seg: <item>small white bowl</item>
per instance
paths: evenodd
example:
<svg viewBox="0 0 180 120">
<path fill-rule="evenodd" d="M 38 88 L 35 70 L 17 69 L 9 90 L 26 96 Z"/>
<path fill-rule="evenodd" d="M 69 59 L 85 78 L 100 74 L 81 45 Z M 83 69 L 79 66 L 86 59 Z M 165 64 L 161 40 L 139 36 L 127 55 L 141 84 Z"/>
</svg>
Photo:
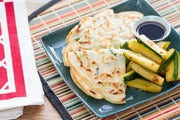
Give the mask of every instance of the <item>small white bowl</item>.
<svg viewBox="0 0 180 120">
<path fill-rule="evenodd" d="M 154 22 L 158 23 L 164 27 L 165 28 L 165 32 L 162 38 L 153 40 L 154 41 L 159 41 L 164 40 L 167 36 L 168 38 L 168 34 L 169 35 L 171 31 L 171 28 L 167 21 L 162 18 L 158 16 L 149 15 L 151 16 L 149 16 L 145 16 L 136 22 L 133 26 L 133 31 L 136 37 L 139 37 L 139 34 L 137 28 L 138 30 L 138 27 L 144 23 L 149 22 Z"/>
</svg>

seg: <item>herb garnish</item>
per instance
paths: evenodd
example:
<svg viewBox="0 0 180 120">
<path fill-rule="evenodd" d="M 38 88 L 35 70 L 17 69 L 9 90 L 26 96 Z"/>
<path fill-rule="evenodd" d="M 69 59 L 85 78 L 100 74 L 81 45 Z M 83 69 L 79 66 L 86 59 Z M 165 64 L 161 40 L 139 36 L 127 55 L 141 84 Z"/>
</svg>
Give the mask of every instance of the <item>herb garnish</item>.
<svg viewBox="0 0 180 120">
<path fill-rule="evenodd" d="M 115 56 L 118 54 L 114 53 L 110 48 L 109 50 L 111 53 L 112 54 Z"/>
<path fill-rule="evenodd" d="M 99 66 L 98 68 L 97 66 L 95 75 L 98 75 L 99 73 Z"/>
<path fill-rule="evenodd" d="M 79 38 L 74 39 L 77 41 L 78 41 L 81 39 Z"/>
</svg>

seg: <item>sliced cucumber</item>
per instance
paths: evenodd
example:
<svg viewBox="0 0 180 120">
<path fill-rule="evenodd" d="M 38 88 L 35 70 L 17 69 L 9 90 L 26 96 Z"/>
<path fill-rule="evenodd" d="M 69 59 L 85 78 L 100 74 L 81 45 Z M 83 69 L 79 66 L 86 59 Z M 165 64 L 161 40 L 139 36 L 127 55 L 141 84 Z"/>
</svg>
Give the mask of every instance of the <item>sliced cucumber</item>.
<svg viewBox="0 0 180 120">
<path fill-rule="evenodd" d="M 133 70 L 132 70 L 128 72 L 123 75 L 122 77 L 125 83 L 126 82 L 132 80 L 136 78 L 138 77 L 136 76 L 140 76 Z"/>
<path fill-rule="evenodd" d="M 169 82 L 174 81 L 175 80 L 173 76 L 174 72 L 174 60 L 172 60 L 169 65 L 168 65 L 166 69 L 167 69 L 166 76 L 166 81 Z"/>
<path fill-rule="evenodd" d="M 127 40 L 122 46 L 123 49 L 131 50 L 130 49 L 128 46 L 129 43 L 133 41 L 138 41 L 135 39 L 130 39 L 132 40 Z"/>
<path fill-rule="evenodd" d="M 178 52 L 177 51 L 178 55 L 178 73 L 177 80 L 180 80 L 180 53 Z"/>
<path fill-rule="evenodd" d="M 174 57 L 174 58 L 167 67 L 166 70 L 167 68 L 166 77 L 166 81 L 169 82 L 175 81 L 177 78 L 179 73 L 178 72 L 178 54 L 177 51 Z"/>
<path fill-rule="evenodd" d="M 162 69 L 164 69 L 173 59 L 175 55 L 176 51 L 174 48 L 172 48 L 165 54 L 163 59 L 164 59 L 162 63 L 159 68 L 158 73 L 160 73 Z"/>
<path fill-rule="evenodd" d="M 122 48 L 125 49 L 130 50 L 130 48 L 128 46 L 128 42 L 127 41 L 123 44 Z"/>
<path fill-rule="evenodd" d="M 128 47 L 133 51 L 137 53 L 141 53 L 143 55 L 160 64 L 162 62 L 162 58 L 155 52 L 150 49 L 143 44 L 140 43 L 136 41 L 133 41 L 128 43 Z"/>
<path fill-rule="evenodd" d="M 151 71 L 156 72 L 157 72 L 160 66 L 160 65 L 153 61 L 147 58 L 140 54 L 134 53 L 136 52 L 128 51 L 124 51 L 124 56 L 130 60 L 131 61 L 133 61 L 138 64 L 142 66 Z"/>
<path fill-rule="evenodd" d="M 142 78 L 137 78 L 133 80 L 127 82 L 126 84 L 130 87 L 136 88 L 141 90 L 154 93 L 158 93 L 161 92 L 162 88 L 162 87 L 158 85 L 146 80 Z"/>
<path fill-rule="evenodd" d="M 126 58 L 126 65 L 128 65 L 130 61 L 130 60 Z"/>
<path fill-rule="evenodd" d="M 157 44 L 159 47 L 165 49 L 163 50 L 168 50 L 166 49 L 170 46 L 171 42 L 169 41 L 159 41 L 161 42 L 157 42 Z"/>
<path fill-rule="evenodd" d="M 126 72 L 128 72 L 133 69 L 131 67 L 130 65 L 130 62 L 129 62 L 126 67 Z"/>
<path fill-rule="evenodd" d="M 164 82 L 164 78 L 160 76 L 159 75 L 152 72 L 148 70 L 133 62 L 130 62 L 130 64 L 133 70 L 143 77 L 144 78 L 158 85 L 162 86 Z"/>
<path fill-rule="evenodd" d="M 173 76 L 176 81 L 178 74 L 178 52 L 176 50 L 176 53 L 174 57 L 174 72 Z"/>
<path fill-rule="evenodd" d="M 142 43 L 143 44 L 147 47 L 153 51 L 158 55 L 161 57 L 165 56 L 163 55 L 167 53 L 167 51 L 161 48 L 155 43 L 144 35 L 140 35 L 140 36 L 141 37 L 137 38 L 138 42 Z"/>
</svg>

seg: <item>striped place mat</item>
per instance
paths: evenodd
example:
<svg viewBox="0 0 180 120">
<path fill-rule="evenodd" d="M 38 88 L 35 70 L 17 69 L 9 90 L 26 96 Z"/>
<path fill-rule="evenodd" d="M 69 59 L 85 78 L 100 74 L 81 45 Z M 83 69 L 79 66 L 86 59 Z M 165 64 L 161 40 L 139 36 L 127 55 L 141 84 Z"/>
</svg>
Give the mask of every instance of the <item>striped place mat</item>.
<svg viewBox="0 0 180 120">
<path fill-rule="evenodd" d="M 80 20 L 83 16 L 89 16 L 94 14 L 101 10 L 110 8 L 124 1 L 122 0 L 63 0 L 57 3 L 45 11 L 41 13 L 29 23 L 30 27 L 32 42 L 34 49 L 36 63 L 38 70 L 42 76 L 45 80 L 49 87 L 54 93 L 64 106 L 70 115 L 74 119 L 101 119 L 97 117 L 85 106 L 82 103 L 76 96 L 67 86 L 61 78 L 50 60 L 47 56 L 40 42 L 40 37 L 46 34 L 69 25 Z M 139 105 L 124 111 L 117 114 L 104 119 L 104 120 L 109 119 L 121 119 L 125 120 L 130 119 L 146 119 L 150 120 L 155 119 L 164 119 L 177 118 L 180 113 L 180 87 L 167 94 L 155 99 Z M 177 32 L 180 32 L 180 0 L 147 0 L 159 13 L 162 16 L 170 23 L 172 27 L 174 27 Z"/>
</svg>

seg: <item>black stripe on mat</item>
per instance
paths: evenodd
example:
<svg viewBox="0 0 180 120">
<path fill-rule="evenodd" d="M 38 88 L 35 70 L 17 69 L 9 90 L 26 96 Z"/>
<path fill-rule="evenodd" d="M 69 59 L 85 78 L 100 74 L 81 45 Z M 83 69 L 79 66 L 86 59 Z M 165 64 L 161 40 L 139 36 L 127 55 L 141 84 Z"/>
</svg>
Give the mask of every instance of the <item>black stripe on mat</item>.
<svg viewBox="0 0 180 120">
<path fill-rule="evenodd" d="M 43 91 L 44 89 L 45 94 L 49 100 L 59 113 L 64 120 L 74 120 L 72 118 L 63 105 L 55 94 L 50 88 L 46 81 L 44 79 L 38 71 L 38 73 L 40 78 L 43 86 Z"/>
</svg>

